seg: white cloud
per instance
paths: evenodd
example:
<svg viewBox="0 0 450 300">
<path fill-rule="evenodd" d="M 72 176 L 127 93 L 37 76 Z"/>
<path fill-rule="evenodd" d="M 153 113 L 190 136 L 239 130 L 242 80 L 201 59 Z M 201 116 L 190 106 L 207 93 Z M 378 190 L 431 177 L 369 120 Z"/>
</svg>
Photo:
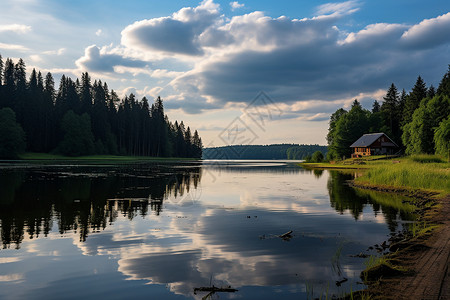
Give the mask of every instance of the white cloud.
<svg viewBox="0 0 450 300">
<path fill-rule="evenodd" d="M 220 7 L 211 0 L 202 2 L 196 7 L 186 7 L 168 16 L 138 21 L 126 27 L 122 32 L 121 46 L 91 47 L 86 48 L 85 55 L 77 60 L 77 66 L 82 69 L 100 72 L 139 75 L 146 75 L 159 81 L 152 88 L 142 92 L 164 92 L 167 100 L 167 108 L 192 113 L 245 104 L 252 100 L 259 91 L 265 91 L 278 103 L 294 104 L 321 101 L 321 105 L 297 111 L 285 117 L 312 120 L 324 119 L 321 108 L 336 109 L 336 101 L 358 97 L 369 100 L 369 95 L 374 95 L 394 81 L 399 88 L 407 88 L 419 73 L 427 79 L 432 75 L 434 80 L 440 75 L 436 70 L 444 69 L 450 58 L 448 51 L 444 53 L 435 47 L 450 42 L 446 30 L 450 17 L 450 13 L 412 25 L 384 23 L 369 24 L 365 28 L 349 32 L 350 25 L 343 31 L 336 26 L 345 22 L 348 15 L 356 12 L 361 4 L 357 1 L 324 4 L 317 7 L 315 17 L 293 19 L 283 16 L 273 18 L 259 11 L 255 11 L 227 19 L 220 13 Z"/>
<path fill-rule="evenodd" d="M 29 56 L 32 61 L 36 63 L 41 62 L 44 60 L 38 55 L 31 55 Z"/>
<path fill-rule="evenodd" d="M 241 4 L 237 1 L 234 1 L 229 3 L 231 8 L 233 11 L 237 9 L 242 8 L 246 5 L 242 4 Z"/>
<path fill-rule="evenodd" d="M 347 37 L 343 41 L 339 41 L 340 44 L 345 44 L 357 42 L 365 43 L 365 45 L 370 46 L 374 46 L 379 47 L 385 45 L 390 47 L 389 43 L 385 43 L 389 40 L 399 40 L 404 31 L 409 27 L 401 24 L 376 23 L 378 24 L 371 24 L 367 26 L 362 30 L 356 33 L 349 33 Z"/>
<path fill-rule="evenodd" d="M 114 66 L 135 67 L 145 67 L 146 63 L 142 61 L 129 58 L 113 53 L 107 53 L 107 47 L 104 47 L 101 49 L 95 45 L 91 45 L 85 49 L 85 55 L 76 61 L 76 65 L 82 70 L 92 71 L 97 72 L 104 72 L 109 73 L 114 72 Z"/>
<path fill-rule="evenodd" d="M 318 6 L 316 13 L 320 15 L 331 14 L 350 14 L 355 12 L 359 10 L 359 2 L 354 0 L 349 0 L 351 1 L 332 3 L 328 3 Z"/>
<path fill-rule="evenodd" d="M 133 24 L 126 27 L 122 32 L 122 44 L 127 47 L 145 52 L 150 51 L 160 52 L 168 54 L 201 55 L 203 52 L 198 42 L 198 38 L 201 33 L 209 27 L 218 22 L 220 17 L 217 4 L 214 4 L 212 0 L 205 0 L 198 6 L 194 8 L 188 7 L 183 8 L 169 17 L 164 17 L 147 20 L 138 21 Z"/>
<path fill-rule="evenodd" d="M 94 33 L 98 36 L 102 35 L 102 29 L 99 29 Z"/>
<path fill-rule="evenodd" d="M 43 54 L 48 55 L 58 55 L 58 56 L 62 55 L 66 52 L 66 48 L 59 48 L 58 50 L 54 50 L 44 51 Z"/>
<path fill-rule="evenodd" d="M 426 19 L 419 23 L 413 26 L 403 33 L 401 38 L 405 45 L 409 47 L 420 48 L 427 48 L 440 45 L 446 43 L 450 42 L 450 11 L 449 13 L 430 19 Z"/>
<path fill-rule="evenodd" d="M 23 52 L 29 51 L 30 50 L 26 47 L 21 45 L 11 44 L 0 43 L 0 49 L 11 50 L 13 50 Z"/>
<path fill-rule="evenodd" d="M 20 34 L 28 33 L 32 28 L 31 26 L 20 24 L 8 24 L 6 25 L 0 25 L 0 32 L 12 32 Z"/>
</svg>

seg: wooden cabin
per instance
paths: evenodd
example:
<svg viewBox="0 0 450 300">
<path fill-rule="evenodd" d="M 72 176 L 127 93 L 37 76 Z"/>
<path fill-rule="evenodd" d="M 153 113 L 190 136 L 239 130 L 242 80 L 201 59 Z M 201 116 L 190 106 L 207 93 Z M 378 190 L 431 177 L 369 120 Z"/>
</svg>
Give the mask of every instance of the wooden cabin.
<svg viewBox="0 0 450 300">
<path fill-rule="evenodd" d="M 399 147 L 396 143 L 385 134 L 383 133 L 374 133 L 370 134 L 365 134 L 362 136 L 350 146 L 353 149 L 352 158 L 354 158 L 375 155 L 389 155 L 394 154 Z"/>
</svg>

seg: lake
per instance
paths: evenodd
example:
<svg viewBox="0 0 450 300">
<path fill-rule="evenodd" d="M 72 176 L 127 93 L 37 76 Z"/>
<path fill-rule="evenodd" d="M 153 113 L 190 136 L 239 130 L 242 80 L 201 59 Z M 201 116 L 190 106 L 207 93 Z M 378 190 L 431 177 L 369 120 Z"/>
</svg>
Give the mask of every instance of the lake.
<svg viewBox="0 0 450 300">
<path fill-rule="evenodd" d="M 209 293 L 193 289 L 204 287 L 229 287 L 238 291 L 211 293 L 211 299 L 276 299 L 310 299 L 324 295 L 339 295 L 364 288 L 360 278 L 365 259 L 351 256 L 360 253 L 376 255 L 376 251 L 367 249 L 386 240 L 397 231 L 406 229 L 414 219 L 413 208 L 402 203 L 404 199 L 394 195 L 353 189 L 345 183 L 359 174 L 344 174 L 334 171 L 308 171 L 289 161 L 212 161 L 202 161 L 111 165 L 97 164 L 0 164 L 0 226 L 1 234 L 0 267 L 0 299 L 126 299 L 200 299 Z"/>
</svg>

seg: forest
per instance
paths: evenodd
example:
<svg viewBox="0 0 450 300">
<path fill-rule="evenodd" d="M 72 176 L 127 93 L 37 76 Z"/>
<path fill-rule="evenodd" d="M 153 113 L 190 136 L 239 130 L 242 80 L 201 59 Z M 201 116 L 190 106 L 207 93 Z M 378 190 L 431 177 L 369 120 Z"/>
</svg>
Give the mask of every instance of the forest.
<svg viewBox="0 0 450 300">
<path fill-rule="evenodd" d="M 315 152 L 319 151 L 326 155 L 327 147 L 325 146 L 316 145 L 282 144 L 273 144 L 271 145 L 237 145 L 218 147 L 205 148 L 203 152 L 203 158 L 206 159 L 293 159 L 298 160 L 310 158 Z"/>
<path fill-rule="evenodd" d="M 41 72 L 33 69 L 27 81 L 25 62 L 21 58 L 15 63 L 8 57 L 4 62 L 0 54 L 0 158 L 13 159 L 23 152 L 52 153 L 73 156 L 100 154 L 163 157 L 181 157 L 200 158 L 202 154 L 202 141 L 197 131 L 193 131 L 181 121 L 172 123 L 164 112 L 163 100 L 159 97 L 151 105 L 145 96 L 139 102 L 133 93 L 120 99 L 114 90 L 110 90 L 107 84 L 98 79 L 92 82 L 88 73 L 83 73 L 80 79 L 73 80 L 63 74 L 57 90 L 52 74 L 48 72 L 44 77 Z"/>
<path fill-rule="evenodd" d="M 388 89 L 381 105 L 375 100 L 371 110 L 364 109 L 358 100 L 354 101 L 349 111 L 341 108 L 331 115 L 327 137 L 328 147 L 327 159 L 332 160 L 350 156 L 351 152 L 350 145 L 364 134 L 371 133 L 384 132 L 401 147 L 401 152 L 406 155 L 419 154 L 436 154 L 444 156 L 449 155 L 450 133 L 450 64 L 447 73 L 443 76 L 437 89 L 432 84 L 428 87 L 419 75 L 412 89 L 408 94 L 404 89 L 400 93 L 393 82 Z"/>
</svg>

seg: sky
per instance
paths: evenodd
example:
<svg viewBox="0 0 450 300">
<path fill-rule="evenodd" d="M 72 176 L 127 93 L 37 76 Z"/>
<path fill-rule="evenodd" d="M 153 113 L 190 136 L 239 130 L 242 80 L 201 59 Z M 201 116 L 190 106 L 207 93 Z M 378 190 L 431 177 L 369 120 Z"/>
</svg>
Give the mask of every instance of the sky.
<svg viewBox="0 0 450 300">
<path fill-rule="evenodd" d="M 428 85 L 438 86 L 450 63 L 450 2 L 442 0 L 353 0 L 341 2 L 289 0 L 191 1 L 84 0 L 72 1 L 44 0 L 0 0 L 0 53 L 3 58 L 24 59 L 29 75 L 34 67 L 44 73 L 51 72 L 57 83 L 62 74 L 74 78 L 80 77 L 82 72 L 88 72 L 93 80 L 100 79 L 122 97 L 132 92 L 140 99 L 145 96 L 151 100 L 160 95 L 164 101 L 165 111 L 171 121 L 182 120 L 193 129 L 197 129 L 205 146 L 219 146 L 233 144 L 299 143 L 324 145 L 330 115 L 340 107 L 349 108 L 354 99 L 358 99 L 366 108 L 370 108 L 374 100 L 381 101 L 391 83 L 410 92 L 419 74 Z"/>
</svg>

